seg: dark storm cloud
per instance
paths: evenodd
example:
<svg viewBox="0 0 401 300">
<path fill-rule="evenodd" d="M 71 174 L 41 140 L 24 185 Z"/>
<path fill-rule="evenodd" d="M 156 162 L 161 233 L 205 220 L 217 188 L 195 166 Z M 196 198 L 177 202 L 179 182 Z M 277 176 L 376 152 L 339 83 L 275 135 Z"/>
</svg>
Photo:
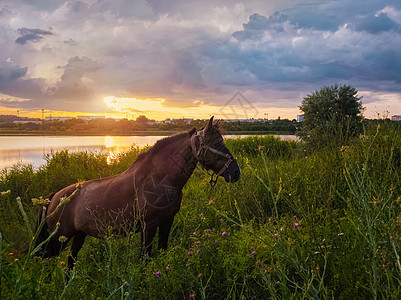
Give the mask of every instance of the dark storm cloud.
<svg viewBox="0 0 401 300">
<path fill-rule="evenodd" d="M 331 18 L 332 11 L 317 18 L 309 18 L 309 25 L 300 18 L 301 11 L 307 16 L 325 11 L 314 8 L 314 12 L 305 10 L 311 6 L 299 6 L 297 11 L 289 10 L 285 14 L 277 12 L 269 17 L 258 14 L 250 15 L 248 22 L 243 24 L 243 29 L 232 34 L 238 43 L 213 43 L 206 52 L 216 60 L 220 57 L 226 57 L 226 63 L 233 65 L 238 74 L 251 74 L 257 79 L 250 84 L 256 86 L 263 82 L 267 85 L 271 83 L 276 83 L 277 87 L 289 88 L 286 82 L 292 82 L 296 89 L 302 86 L 323 85 L 327 82 L 345 82 L 357 84 L 361 88 L 388 89 L 389 84 L 383 85 L 384 81 L 394 83 L 392 91 L 401 91 L 401 86 L 397 83 L 401 82 L 401 25 L 396 22 L 383 12 L 372 11 L 370 15 L 356 16 L 351 20 L 345 19 L 341 23 L 339 17 Z M 325 19 L 330 20 L 324 25 L 321 21 Z"/>
<path fill-rule="evenodd" d="M 25 76 L 27 72 L 28 68 L 26 67 L 22 67 L 14 64 L 10 61 L 6 61 L 1 64 L 0 65 L 0 86 L 4 86 L 9 84 Z"/>
<path fill-rule="evenodd" d="M 32 42 L 36 42 L 42 40 L 44 35 L 52 35 L 54 34 L 50 31 L 43 30 L 39 29 L 32 29 L 24 27 L 17 30 L 20 33 L 21 37 L 17 38 L 14 42 L 21 45 L 23 45 L 30 41 Z"/>
<path fill-rule="evenodd" d="M 401 32 L 401 25 L 397 23 L 390 18 L 384 13 L 381 13 L 377 15 L 370 15 L 363 18 L 357 21 L 353 24 L 350 27 L 356 31 L 364 31 L 371 34 L 377 34 L 388 31 L 393 31 L 400 34 Z"/>
<path fill-rule="evenodd" d="M 283 32 L 285 23 L 289 21 L 289 17 L 287 15 L 279 13 L 280 12 L 276 12 L 268 18 L 262 15 L 258 14 L 254 14 L 249 17 L 249 21 L 243 25 L 243 30 L 235 32 L 231 35 L 238 40 L 254 39 L 258 39 L 262 38 L 266 31 Z"/>
</svg>

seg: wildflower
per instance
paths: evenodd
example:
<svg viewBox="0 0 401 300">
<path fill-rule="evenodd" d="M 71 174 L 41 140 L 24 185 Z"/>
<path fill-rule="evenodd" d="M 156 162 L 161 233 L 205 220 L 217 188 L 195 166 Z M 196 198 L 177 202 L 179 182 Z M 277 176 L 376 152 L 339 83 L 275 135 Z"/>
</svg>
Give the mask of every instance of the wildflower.
<svg viewBox="0 0 401 300">
<path fill-rule="evenodd" d="M 203 276 L 202 273 L 200 273 L 196 276 L 199 278 L 201 278 Z"/>
<path fill-rule="evenodd" d="M 194 299 L 194 297 L 195 297 L 193 293 L 190 293 L 188 297 L 190 298 L 188 299 Z"/>
<path fill-rule="evenodd" d="M 227 233 L 224 231 L 222 234 L 223 237 L 226 236 Z"/>
<path fill-rule="evenodd" d="M 170 267 L 168 264 L 165 268 L 166 271 L 169 271 Z"/>
<path fill-rule="evenodd" d="M 48 198 L 44 199 L 43 198 L 41 195 L 39 198 L 32 198 L 31 200 L 33 205 L 36 206 L 45 206 L 49 204 L 50 202 L 50 200 Z"/>
<path fill-rule="evenodd" d="M 9 190 L 5 191 L 2 191 L 1 194 L 2 196 L 10 194 L 12 192 Z"/>
<path fill-rule="evenodd" d="M 193 235 L 196 235 L 196 232 L 193 232 Z"/>
<path fill-rule="evenodd" d="M 274 235 L 275 237 L 279 237 L 277 236 L 280 234 L 276 233 Z"/>
<path fill-rule="evenodd" d="M 218 240 L 216 238 L 214 242 L 217 243 L 218 243 Z"/>
<path fill-rule="evenodd" d="M 63 236 L 61 236 L 58 238 L 59 242 L 63 243 L 67 241 L 67 237 L 66 237 L 62 235 Z"/>
<path fill-rule="evenodd" d="M 293 223 L 294 228 L 296 228 L 300 225 L 296 222 Z"/>
<path fill-rule="evenodd" d="M 155 273 L 156 277 L 160 277 L 161 276 L 161 272 L 159 271 L 158 271 Z"/>
<path fill-rule="evenodd" d="M 295 215 L 292 217 L 295 219 L 298 217 Z"/>
<path fill-rule="evenodd" d="M 222 224 L 224 221 L 224 219 L 222 218 L 219 220 Z"/>
<path fill-rule="evenodd" d="M 375 197 L 374 196 L 372 204 L 373 203 L 374 205 L 378 205 L 381 201 L 382 203 L 382 198 L 381 200 L 378 196 L 377 198 Z"/>
<path fill-rule="evenodd" d="M 199 248 L 196 252 L 198 255 L 200 252 Z"/>
<path fill-rule="evenodd" d="M 251 253 L 254 257 L 255 255 L 256 257 L 257 253 L 256 251 L 252 251 Z"/>
<path fill-rule="evenodd" d="M 187 253 L 188 256 L 191 256 L 191 252 L 189 250 Z"/>
</svg>

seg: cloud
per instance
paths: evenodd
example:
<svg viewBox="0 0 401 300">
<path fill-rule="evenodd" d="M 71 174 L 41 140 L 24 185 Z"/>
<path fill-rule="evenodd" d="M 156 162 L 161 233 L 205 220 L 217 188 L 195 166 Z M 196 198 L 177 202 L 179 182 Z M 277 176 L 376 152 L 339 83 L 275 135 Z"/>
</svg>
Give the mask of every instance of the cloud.
<svg viewBox="0 0 401 300">
<path fill-rule="evenodd" d="M 284 27 L 289 21 L 289 17 L 286 15 L 276 11 L 273 15 L 268 18 L 262 15 L 256 13 L 250 16 L 248 22 L 243 25 L 243 30 L 232 33 L 233 37 L 240 41 L 248 39 L 262 39 L 266 32 L 267 31 L 284 32 Z"/>
<path fill-rule="evenodd" d="M 93 90 L 85 80 L 87 74 L 99 70 L 102 66 L 97 62 L 87 57 L 80 57 L 76 56 L 69 59 L 67 65 L 58 68 L 65 70 L 61 76 L 60 79 L 54 87 L 48 89 L 48 98 L 52 99 L 53 102 L 57 101 L 62 103 L 69 102 L 75 103 L 78 102 L 85 106 L 85 101 L 90 100 L 94 94 Z"/>
<path fill-rule="evenodd" d="M 26 67 L 22 67 L 18 65 L 15 65 L 10 59 L 6 61 L 5 61 L 0 64 L 0 87 L 11 83 L 25 76 L 27 72 L 28 68 Z"/>
<path fill-rule="evenodd" d="M 39 29 L 31 29 L 25 27 L 18 29 L 18 32 L 22 35 L 19 37 L 14 42 L 21 45 L 25 45 L 29 41 L 33 42 L 37 42 L 41 40 L 42 40 L 44 35 L 53 35 L 52 31 L 47 31 Z"/>
<path fill-rule="evenodd" d="M 29 99 L 24 106 L 69 110 L 82 109 L 93 112 L 105 110 L 103 99 L 107 96 L 147 99 L 164 98 L 163 107 L 191 108 L 196 100 L 210 106 L 224 105 L 239 89 L 246 95 L 252 95 L 252 101 L 264 107 L 296 107 L 305 95 L 323 86 L 337 83 L 353 84 L 357 89 L 388 93 L 401 92 L 401 20 L 401 2 L 390 0 L 379 1 L 367 0 L 307 1 L 302 0 L 270 1 L 217 1 L 190 2 L 182 0 L 149 1 L 107 0 L 98 1 L 80 0 L 40 0 L 36 1 L 4 0 L 0 6 L 0 38 L 2 45 L 0 71 L 0 91 L 8 95 Z M 10 57 L 15 64 L 6 61 Z"/>
<path fill-rule="evenodd" d="M 387 14 L 383 13 L 379 13 L 378 15 L 370 15 L 363 18 L 355 22 L 354 24 L 350 25 L 352 29 L 359 32 L 364 31 L 370 34 L 378 34 L 389 31 L 393 31 L 397 33 L 401 33 L 401 26 L 390 18 L 389 18 Z"/>
</svg>

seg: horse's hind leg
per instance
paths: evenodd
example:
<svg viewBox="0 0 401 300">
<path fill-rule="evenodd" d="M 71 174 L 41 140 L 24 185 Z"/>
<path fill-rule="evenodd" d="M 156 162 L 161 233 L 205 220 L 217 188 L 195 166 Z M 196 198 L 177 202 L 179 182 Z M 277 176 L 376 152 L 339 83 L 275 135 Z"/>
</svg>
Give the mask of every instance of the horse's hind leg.
<svg viewBox="0 0 401 300">
<path fill-rule="evenodd" d="M 87 234 L 81 231 L 78 231 L 74 236 L 72 241 L 71 250 L 71 254 L 68 258 L 68 269 L 71 270 L 72 270 L 75 262 L 76 261 L 79 250 L 82 248 L 86 235 Z"/>
</svg>

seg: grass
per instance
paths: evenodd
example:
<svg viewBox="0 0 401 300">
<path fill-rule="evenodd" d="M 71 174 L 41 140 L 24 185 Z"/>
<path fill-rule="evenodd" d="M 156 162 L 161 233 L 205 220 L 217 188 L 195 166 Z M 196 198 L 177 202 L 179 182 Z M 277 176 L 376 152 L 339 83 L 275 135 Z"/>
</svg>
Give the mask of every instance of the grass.
<svg viewBox="0 0 401 300">
<path fill-rule="evenodd" d="M 125 170 L 142 150 L 134 147 L 111 165 L 107 165 L 105 155 L 87 152 L 77 153 L 61 152 L 48 157 L 46 165 L 36 170 L 28 165 L 18 165 L 0 174 L 0 244 L 1 251 L 0 270 L 0 298 L 9 299 L 74 299 L 80 297 L 86 299 L 187 299 L 192 297 L 196 299 L 337 298 L 343 299 L 390 298 L 401 298 L 401 180 L 401 131 L 391 123 L 365 127 L 365 133 L 348 144 L 312 151 L 301 143 L 280 140 L 270 137 L 257 137 L 225 141 L 242 169 L 241 180 L 234 184 L 226 184 L 221 178 L 209 197 L 208 175 L 198 167 L 185 187 L 182 206 L 174 222 L 167 251 L 154 251 L 154 255 L 147 260 L 140 260 L 140 237 L 132 232 L 124 238 L 87 239 L 70 278 L 66 276 L 67 249 L 58 257 L 45 260 L 17 252 L 26 246 L 35 234 L 33 228 L 38 213 L 31 200 L 75 182 L 111 175 Z M 16 200 L 17 196 L 21 198 L 21 207 Z"/>
</svg>

